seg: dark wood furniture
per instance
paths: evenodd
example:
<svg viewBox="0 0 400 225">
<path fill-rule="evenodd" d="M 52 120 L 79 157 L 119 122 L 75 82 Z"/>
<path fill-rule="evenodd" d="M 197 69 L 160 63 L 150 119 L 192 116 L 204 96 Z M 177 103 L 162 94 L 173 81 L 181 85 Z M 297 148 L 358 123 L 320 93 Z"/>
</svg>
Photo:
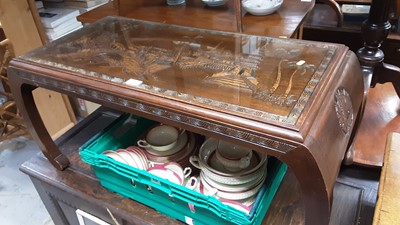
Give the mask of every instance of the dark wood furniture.
<svg viewBox="0 0 400 225">
<path fill-rule="evenodd" d="M 193 132 L 235 142 L 276 157 L 287 164 L 297 179 L 304 198 L 306 224 L 328 224 L 333 200 L 333 189 L 363 98 L 362 74 L 356 56 L 342 45 L 244 35 L 132 20 L 119 17 L 113 18 L 109 17 L 35 51 L 12 61 L 9 68 L 12 90 L 30 130 L 45 155 L 56 168 L 63 171 L 71 162 L 58 148 L 48 135 L 32 100 L 31 91 L 38 86 L 43 87 L 168 124 L 181 127 Z"/>
<path fill-rule="evenodd" d="M 311 40 L 322 40 L 330 42 L 341 43 L 347 45 L 352 51 L 357 52 L 360 60 L 363 65 L 365 76 L 365 94 L 366 98 L 364 116 L 360 124 L 360 128 L 354 143 L 349 152 L 347 159 L 347 163 L 352 163 L 369 166 L 374 166 L 378 167 L 382 166 L 386 137 L 389 132 L 394 132 L 399 131 L 396 121 L 400 118 L 398 111 L 399 103 L 398 98 L 400 55 L 400 34 L 394 32 L 390 33 L 389 12 L 398 11 L 400 8 L 398 1 L 372 1 L 371 11 L 368 18 L 365 22 L 345 20 L 340 27 L 337 22 L 338 18 L 334 11 L 329 5 L 317 4 L 310 14 L 304 26 L 303 38 Z M 354 4 L 371 4 L 371 1 L 338 1 L 339 3 Z M 392 82 L 393 85 L 382 85 L 378 83 Z M 370 90 L 370 86 L 377 87 Z M 374 139 L 368 138 L 372 136 L 376 137 Z M 364 38 L 365 36 L 365 49 L 364 46 Z"/>
<path fill-rule="evenodd" d="M 102 187 L 88 164 L 82 162 L 78 153 L 77 149 L 99 131 L 111 123 L 119 116 L 121 112 L 102 107 L 57 140 L 57 145 L 62 153 L 71 161 L 70 166 L 63 171 L 55 170 L 46 157 L 41 153 L 23 164 L 20 168 L 22 172 L 28 174 L 56 225 L 77 225 L 78 223 L 75 211 L 79 209 L 89 213 L 111 224 L 117 224 L 111 217 L 110 212 L 120 224 L 128 225 L 133 224 L 182 224 L 182 223 L 160 214 L 153 209 L 109 191 Z M 368 225 L 372 223 L 374 208 L 378 189 L 379 171 L 350 167 L 346 167 L 341 170 L 335 185 L 330 225 L 346 224 L 351 225 Z M 293 173 L 289 169 L 280 187 L 262 224 L 267 225 L 272 224 L 301 225 L 305 224 L 304 217 L 304 199 L 301 193 L 300 185 Z"/>
<path fill-rule="evenodd" d="M 77 18 L 83 23 L 91 23 L 100 19 L 106 16 L 121 16 L 135 19 L 187 26 L 206 29 L 233 32 L 242 32 L 248 34 L 276 37 L 297 38 L 301 37 L 302 25 L 307 15 L 314 6 L 314 0 L 307 1 L 285 0 L 279 11 L 267 16 L 253 16 L 249 14 L 244 15 L 238 21 L 238 7 L 234 5 L 237 1 L 230 0 L 224 6 L 218 7 L 209 7 L 198 0 L 187 0 L 185 6 L 170 6 L 166 5 L 165 0 L 154 0 L 150 2 L 122 0 L 118 2 L 123 5 L 118 8 L 115 4 L 110 3 L 81 15 Z M 242 31 L 239 30 L 237 23 L 241 23 L 241 27 Z"/>
</svg>

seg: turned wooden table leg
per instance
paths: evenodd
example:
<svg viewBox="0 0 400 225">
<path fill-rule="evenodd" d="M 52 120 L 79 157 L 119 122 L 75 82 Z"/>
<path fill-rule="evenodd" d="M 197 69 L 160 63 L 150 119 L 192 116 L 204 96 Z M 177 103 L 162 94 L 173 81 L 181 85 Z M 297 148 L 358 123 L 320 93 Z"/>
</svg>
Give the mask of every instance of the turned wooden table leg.
<svg viewBox="0 0 400 225">
<path fill-rule="evenodd" d="M 362 26 L 362 32 L 364 40 L 364 47 L 357 51 L 357 55 L 360 61 L 366 79 L 365 79 L 367 88 L 373 87 L 378 83 L 382 83 L 391 82 L 393 85 L 399 97 L 400 97 L 400 68 L 396 66 L 384 63 L 384 53 L 380 48 L 381 44 L 387 37 L 391 29 L 391 25 L 388 20 L 389 14 L 390 1 L 378 0 L 373 0 L 372 2 L 368 20 L 365 21 Z"/>
<path fill-rule="evenodd" d="M 42 120 L 39 113 L 34 101 L 32 92 L 36 87 L 26 83 L 19 78 L 18 74 L 15 73 L 12 68 L 8 68 L 8 73 L 9 81 L 12 93 L 18 108 L 20 110 L 28 129 L 32 136 L 36 141 L 45 156 L 47 157 L 54 167 L 60 170 L 64 170 L 69 164 L 68 158 L 61 153 L 56 145 L 50 136 Z"/>
<path fill-rule="evenodd" d="M 373 87 L 378 83 L 392 82 L 398 95 L 400 96 L 400 68 L 383 63 L 384 59 L 384 53 L 380 48 L 381 44 L 387 37 L 390 31 L 391 25 L 388 20 L 390 1 L 380 0 L 372 0 L 371 6 L 368 18 L 362 25 L 362 34 L 364 41 L 364 47 L 357 51 L 357 56 L 360 62 L 364 78 L 364 99 L 355 126 L 345 158 L 344 163 L 348 165 L 353 163 L 354 147 L 354 140 L 357 134 L 357 131 L 362 119 L 364 112 L 370 86 Z"/>
</svg>

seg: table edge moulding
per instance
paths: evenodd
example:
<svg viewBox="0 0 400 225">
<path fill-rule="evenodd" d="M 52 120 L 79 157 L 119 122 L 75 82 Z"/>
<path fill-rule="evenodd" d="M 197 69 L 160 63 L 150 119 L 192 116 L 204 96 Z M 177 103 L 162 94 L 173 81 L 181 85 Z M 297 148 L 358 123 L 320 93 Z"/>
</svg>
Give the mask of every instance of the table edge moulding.
<svg viewBox="0 0 400 225">
<path fill-rule="evenodd" d="M 363 80 L 357 57 L 343 45 L 288 39 L 282 39 L 208 30 L 135 20 L 119 17 L 108 17 L 10 62 L 10 81 L 15 98 L 33 136 L 48 159 L 59 170 L 65 169 L 69 162 L 48 134 L 32 100 L 32 90 L 39 86 L 91 101 L 111 108 L 182 128 L 200 134 L 233 142 L 273 156 L 286 163 L 299 182 L 305 202 L 305 224 L 329 224 L 334 185 L 363 99 Z M 212 83 L 205 83 L 209 79 L 227 74 L 231 77 L 238 77 L 245 83 L 234 84 L 228 88 L 224 82 L 214 79 Z M 139 71 L 131 65 L 144 50 L 150 63 L 141 62 L 147 70 Z M 263 89 L 266 83 L 279 87 L 273 91 Z M 242 50 L 252 42 L 257 50 Z M 230 98 L 237 92 L 246 101 Z M 204 71 L 218 71 L 205 77 Z M 209 96 L 202 88 L 206 88 L 213 95 Z M 293 81 L 296 73 L 303 76 Z M 188 68 L 192 69 L 189 74 L 183 71 Z M 276 96 L 279 91 L 286 94 Z M 163 77 L 157 73 L 161 69 Z M 155 54 L 159 58 L 150 58 Z M 227 98 L 223 93 L 230 93 Z"/>
</svg>

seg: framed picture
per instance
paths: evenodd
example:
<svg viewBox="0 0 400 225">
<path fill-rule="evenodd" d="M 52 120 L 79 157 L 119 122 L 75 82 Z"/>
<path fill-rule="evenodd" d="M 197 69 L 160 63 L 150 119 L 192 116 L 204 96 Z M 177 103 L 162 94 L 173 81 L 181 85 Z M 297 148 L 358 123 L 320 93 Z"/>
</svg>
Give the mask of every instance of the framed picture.
<svg viewBox="0 0 400 225">
<path fill-rule="evenodd" d="M 76 212 L 79 223 L 79 225 L 110 225 L 110 224 L 90 214 L 79 209 L 77 209 Z"/>
</svg>

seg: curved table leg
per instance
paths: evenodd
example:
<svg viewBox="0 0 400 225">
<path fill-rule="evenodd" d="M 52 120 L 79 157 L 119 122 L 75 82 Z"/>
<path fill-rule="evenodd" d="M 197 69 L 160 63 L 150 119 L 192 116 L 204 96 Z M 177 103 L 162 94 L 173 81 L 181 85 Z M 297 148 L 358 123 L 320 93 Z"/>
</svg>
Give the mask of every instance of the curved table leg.
<svg viewBox="0 0 400 225">
<path fill-rule="evenodd" d="M 334 183 L 329 187 L 318 166 L 314 158 L 308 150 L 304 148 L 298 148 L 286 154 L 284 158 L 281 158 L 288 166 L 295 175 L 300 185 L 305 205 L 305 224 L 310 225 L 318 224 L 319 225 L 328 225 L 330 220 L 330 215 L 331 211 L 333 190 Z"/>
<path fill-rule="evenodd" d="M 32 92 L 36 87 L 25 83 L 20 79 L 18 78 L 18 74 L 15 74 L 11 67 L 8 70 L 8 74 L 10 86 L 16 103 L 19 110 L 20 110 L 29 131 L 41 149 L 44 155 L 47 157 L 54 167 L 60 170 L 64 170 L 69 164 L 68 158 L 61 153 L 49 134 L 41 118 L 34 101 Z"/>
</svg>

